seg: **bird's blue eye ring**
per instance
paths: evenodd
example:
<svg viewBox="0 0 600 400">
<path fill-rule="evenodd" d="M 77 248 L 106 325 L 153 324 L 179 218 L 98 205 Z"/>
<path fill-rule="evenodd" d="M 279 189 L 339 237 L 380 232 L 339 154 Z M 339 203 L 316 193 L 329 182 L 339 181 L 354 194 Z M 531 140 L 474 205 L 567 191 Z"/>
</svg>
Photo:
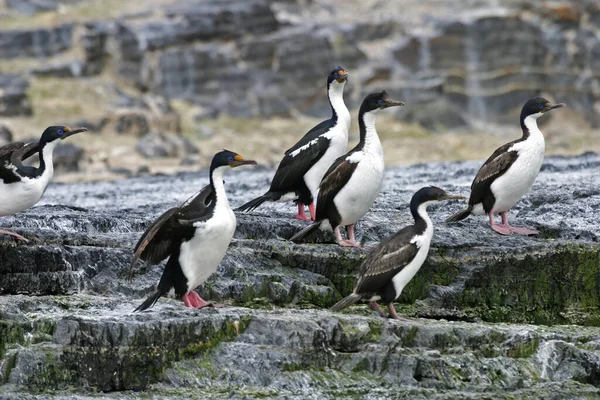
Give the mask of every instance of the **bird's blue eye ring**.
<svg viewBox="0 0 600 400">
<path fill-rule="evenodd" d="M 541 109 L 545 106 L 543 104 L 539 104 L 538 107 L 539 108 Z"/>
<path fill-rule="evenodd" d="M 233 162 L 234 160 L 234 159 L 231 155 L 228 159 L 229 162 Z"/>
<path fill-rule="evenodd" d="M 61 129 L 60 129 L 56 132 L 60 135 L 61 135 L 65 132 Z"/>
<path fill-rule="evenodd" d="M 385 101 L 383 100 L 379 100 L 378 103 L 380 105 L 384 105 L 385 103 Z"/>
</svg>

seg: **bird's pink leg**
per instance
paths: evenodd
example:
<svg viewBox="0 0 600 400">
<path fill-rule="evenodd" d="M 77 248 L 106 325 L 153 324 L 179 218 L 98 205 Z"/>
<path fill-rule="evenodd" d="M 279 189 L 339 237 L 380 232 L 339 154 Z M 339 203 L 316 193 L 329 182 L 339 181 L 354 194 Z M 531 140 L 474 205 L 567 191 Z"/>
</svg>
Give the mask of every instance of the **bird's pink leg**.
<svg viewBox="0 0 600 400">
<path fill-rule="evenodd" d="M 25 242 L 28 242 L 28 240 L 24 237 L 16 233 L 4 230 L 0 230 L 0 234 L 3 234 L 11 236 L 18 240 L 21 240 Z"/>
<path fill-rule="evenodd" d="M 183 295 L 183 300 L 186 307 L 193 308 L 193 305 L 190 299 L 189 298 L 189 293 L 187 293 Z"/>
<path fill-rule="evenodd" d="M 380 315 L 381 316 L 385 318 L 386 316 L 385 314 L 376 301 L 372 300 L 369 303 L 369 307 L 374 311 L 379 313 Z"/>
<path fill-rule="evenodd" d="M 489 222 L 491 227 L 491 229 L 500 234 L 504 235 L 508 235 L 512 232 L 511 231 L 508 227 L 503 224 L 504 225 L 498 225 L 495 223 L 494 216 L 494 211 L 492 208 L 488 214 L 489 218 Z M 504 218 L 503 216 L 503 220 L 504 222 Z"/>
<path fill-rule="evenodd" d="M 348 236 L 348 240 L 346 242 L 354 247 L 361 247 L 360 243 L 356 242 L 355 237 L 355 232 L 354 228 L 355 226 L 356 225 L 352 224 L 346 226 Z"/>
<path fill-rule="evenodd" d="M 208 306 L 210 303 L 201 298 L 198 294 L 198 293 L 193 290 L 189 292 L 189 297 L 193 300 L 193 304 L 195 308 L 202 308 Z"/>
<path fill-rule="evenodd" d="M 406 321 L 408 320 L 399 317 L 397 313 L 393 304 L 394 303 L 389 303 L 388 306 L 388 308 L 391 318 L 402 321 Z"/>
<path fill-rule="evenodd" d="M 340 228 L 339 226 L 335 228 L 334 231 L 336 237 L 336 241 L 338 244 L 339 245 L 343 247 L 356 247 L 352 242 L 343 239 L 341 233 Z"/>
<path fill-rule="evenodd" d="M 316 215 L 316 206 L 314 205 L 314 201 L 310 203 L 308 207 L 309 207 L 309 211 L 311 216 L 310 220 L 315 221 Z"/>
<path fill-rule="evenodd" d="M 304 204 L 299 202 L 298 203 L 298 212 L 295 218 L 301 220 L 310 221 L 311 219 L 306 216 L 305 211 Z"/>
<path fill-rule="evenodd" d="M 508 212 L 502 212 L 504 213 L 500 213 L 502 217 L 502 225 L 508 228 L 511 232 L 522 235 L 535 235 L 539 233 L 535 230 L 531 230 L 523 227 L 511 227 L 508 222 L 507 213 Z"/>
</svg>

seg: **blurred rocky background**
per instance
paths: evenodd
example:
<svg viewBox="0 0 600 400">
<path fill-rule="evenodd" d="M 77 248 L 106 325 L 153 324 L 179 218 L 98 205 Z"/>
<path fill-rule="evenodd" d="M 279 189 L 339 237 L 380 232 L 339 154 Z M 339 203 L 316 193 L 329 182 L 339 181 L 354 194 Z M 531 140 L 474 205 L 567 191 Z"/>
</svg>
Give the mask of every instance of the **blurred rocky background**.
<svg viewBox="0 0 600 400">
<path fill-rule="evenodd" d="M 470 0 L 458 3 L 439 0 L 382 1 L 268 0 L 148 0 L 133 2 L 114 0 L 4 0 L 0 7 L 0 141 L 36 139 L 47 125 L 65 124 L 86 126 L 91 132 L 71 140 L 59 153 L 59 180 L 103 179 L 204 167 L 216 149 L 226 147 L 250 155 L 269 167 L 280 159 L 280 154 L 329 112 L 325 91 L 325 77 L 338 63 L 351 71 L 345 99 L 354 112 L 367 92 L 385 89 L 408 106 L 382 118 L 379 126 L 389 165 L 438 160 L 481 159 L 505 140 L 520 136 L 517 116 L 525 99 L 537 94 L 568 104 L 545 128 L 549 154 L 573 154 L 600 150 L 600 30 L 600 4 L 595 0 L 564 1 Z M 357 123 L 351 129 L 351 142 L 357 139 Z"/>
</svg>

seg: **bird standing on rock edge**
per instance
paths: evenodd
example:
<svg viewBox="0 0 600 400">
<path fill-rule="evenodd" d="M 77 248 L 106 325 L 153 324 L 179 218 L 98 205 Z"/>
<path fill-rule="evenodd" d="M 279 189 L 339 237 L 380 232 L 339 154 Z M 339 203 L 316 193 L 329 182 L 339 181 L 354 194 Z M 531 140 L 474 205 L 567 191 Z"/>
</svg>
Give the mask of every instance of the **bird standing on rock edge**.
<svg viewBox="0 0 600 400">
<path fill-rule="evenodd" d="M 0 216 L 11 215 L 30 208 L 40 200 L 53 176 L 54 169 L 53 164 L 53 153 L 56 146 L 64 139 L 78 133 L 88 131 L 84 128 L 72 129 L 66 126 L 49 126 L 43 133 L 39 141 L 27 144 L 16 142 L 8 144 L 0 148 Z M 39 154 L 39 167 L 35 167 L 23 164 L 24 160 L 37 153 Z M 0 234 L 6 234 L 20 240 L 27 241 L 24 237 L 16 233 L 0 229 Z"/>
<path fill-rule="evenodd" d="M 450 199 L 464 199 L 464 197 L 450 195 L 440 188 L 434 187 L 424 187 L 414 194 L 410 203 L 410 210 L 414 219 L 415 223 L 404 228 L 382 242 L 368 254 L 362 264 L 361 271 L 352 293 L 333 306 L 331 310 L 340 310 L 349 306 L 364 298 L 368 299 L 370 308 L 385 317 L 384 313 L 376 302 L 380 299 L 388 305 L 390 316 L 395 319 L 399 319 L 392 302 L 397 299 L 408 282 L 412 279 L 422 266 L 427 256 L 433 235 L 433 224 L 427 212 L 427 207 L 431 204 Z"/>
<path fill-rule="evenodd" d="M 390 99 L 386 91 L 368 94 L 360 107 L 358 118 L 359 122 L 360 140 L 356 147 L 335 161 L 324 176 L 319 189 L 315 222 L 292 237 L 291 241 L 299 241 L 318 228 L 333 228 L 338 245 L 346 247 L 361 247 L 355 240 L 354 229 L 355 223 L 365 215 L 377 197 L 383 181 L 384 167 L 383 149 L 375 128 L 376 115 L 380 110 L 392 107 L 404 106 L 404 103 Z M 344 240 L 341 235 L 340 226 L 346 226 L 348 236 L 348 240 Z"/>
<path fill-rule="evenodd" d="M 257 164 L 252 160 L 246 160 L 240 155 L 224 149 L 213 157 L 210 168 L 210 184 L 180 206 L 171 209 L 162 214 L 144 233 L 136 245 L 130 271 L 130 275 L 137 260 L 141 259 L 153 265 L 169 257 L 161 278 L 156 289 L 135 311 L 142 311 L 153 306 L 162 295 L 176 296 L 182 299 L 187 307 L 200 308 L 210 305 L 193 290 L 216 271 L 226 252 L 233 237 L 236 227 L 236 218 L 229 204 L 224 187 L 223 176 L 226 170 L 240 166 Z"/>
<path fill-rule="evenodd" d="M 510 142 L 497 149 L 486 161 L 478 172 L 471 186 L 471 192 L 468 208 L 449 217 L 445 222 L 453 222 L 462 220 L 471 215 L 488 215 L 491 228 L 496 232 L 505 235 L 513 233 L 524 235 L 533 235 L 539 232 L 525 228 L 509 226 L 507 212 L 530 190 L 540 170 L 544 158 L 545 144 L 544 137 L 537 125 L 537 119 L 547 112 L 557 108 L 567 107 L 562 103 L 553 105 L 547 100 L 541 97 L 535 97 L 528 100 L 523 107 L 520 116 L 520 122 L 523 134 L 521 138 Z M 501 214 L 502 222 L 499 226 L 494 219 L 495 214 Z"/>
<path fill-rule="evenodd" d="M 315 220 L 314 198 L 316 198 L 319 185 L 326 171 L 335 160 L 346 152 L 348 143 L 348 132 L 350 125 L 350 114 L 343 100 L 343 90 L 348 77 L 348 72 L 343 68 L 339 66 L 329 74 L 327 81 L 327 92 L 332 114 L 331 118 L 322 122 L 313 128 L 298 142 L 294 146 L 287 150 L 279 165 L 270 187 L 269 191 L 237 208 L 236 211 L 251 211 L 268 201 L 285 201 L 296 200 L 298 208 L 298 213 L 295 218 L 303 220 Z M 304 205 L 309 205 L 310 219 L 305 214 Z"/>
</svg>

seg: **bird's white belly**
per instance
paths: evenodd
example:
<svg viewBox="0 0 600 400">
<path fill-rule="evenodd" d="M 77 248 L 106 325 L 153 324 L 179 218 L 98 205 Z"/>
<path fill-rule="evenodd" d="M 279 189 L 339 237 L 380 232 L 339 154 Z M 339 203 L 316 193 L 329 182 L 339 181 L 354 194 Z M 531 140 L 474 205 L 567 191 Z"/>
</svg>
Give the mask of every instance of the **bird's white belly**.
<svg viewBox="0 0 600 400">
<path fill-rule="evenodd" d="M 227 210 L 220 210 L 216 212 L 212 219 L 207 222 L 197 223 L 197 228 L 194 235 L 191 240 L 182 244 L 179 260 L 182 270 L 188 281 L 188 291 L 192 290 L 207 280 L 210 275 L 214 273 L 225 255 L 235 231 L 236 225 L 236 220 L 231 208 Z M 219 213 L 225 216 L 218 216 Z"/>
<path fill-rule="evenodd" d="M 325 153 L 308 171 L 304 176 L 304 180 L 306 185 L 310 191 L 315 201 L 317 200 L 319 187 L 323 177 L 335 160 L 346 153 L 347 143 L 347 136 L 339 135 L 339 134 L 331 138 L 331 142 L 329 147 Z"/>
<path fill-rule="evenodd" d="M 38 179 L 23 178 L 23 181 L 7 184 L 0 182 L 0 216 L 4 216 L 14 214 L 27 209 L 36 204 L 41 198 L 46 188 L 49 179 L 43 175 Z"/>
<path fill-rule="evenodd" d="M 383 179 L 384 167 L 383 160 L 372 156 L 365 156 L 365 158 L 359 162 L 357 167 L 349 181 L 340 191 L 334 199 L 334 203 L 342 219 L 341 225 L 344 226 L 354 224 L 366 214 L 379 194 Z"/>
<path fill-rule="evenodd" d="M 424 241 L 419 248 L 417 254 L 413 260 L 397 274 L 392 278 L 392 280 L 396 294 L 396 300 L 400 295 L 404 288 L 413 278 L 419 270 L 427 257 L 430 245 L 431 237 L 430 235 L 428 238 L 424 237 Z"/>
<path fill-rule="evenodd" d="M 492 183 L 490 188 L 495 198 L 494 210 L 496 213 L 507 211 L 515 205 L 531 188 L 540 170 L 544 156 L 544 148 L 539 149 L 529 149 L 520 151 L 519 156 L 510 168 L 501 176 Z"/>
</svg>

